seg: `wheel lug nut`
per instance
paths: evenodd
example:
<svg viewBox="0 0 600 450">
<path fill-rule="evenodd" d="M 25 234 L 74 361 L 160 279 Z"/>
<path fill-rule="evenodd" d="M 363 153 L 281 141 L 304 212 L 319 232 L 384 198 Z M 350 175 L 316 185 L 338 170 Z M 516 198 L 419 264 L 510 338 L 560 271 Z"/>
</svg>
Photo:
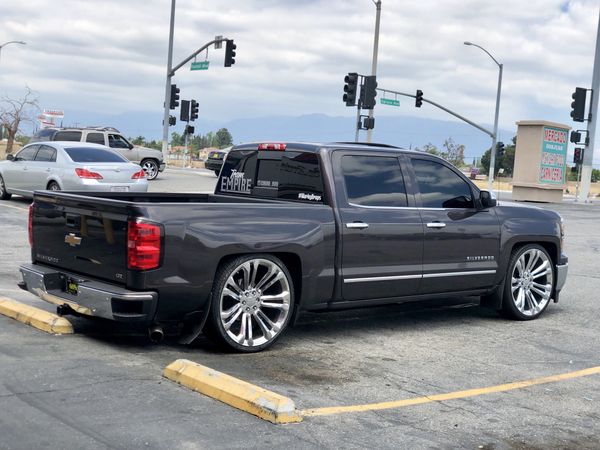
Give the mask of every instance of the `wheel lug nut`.
<svg viewBox="0 0 600 450">
<path fill-rule="evenodd" d="M 247 301 L 242 301 L 242 305 L 243 303 L 245 306 L 246 302 Z"/>
<path fill-rule="evenodd" d="M 251 309 L 247 307 L 246 310 L 247 311 L 249 311 Z"/>
</svg>

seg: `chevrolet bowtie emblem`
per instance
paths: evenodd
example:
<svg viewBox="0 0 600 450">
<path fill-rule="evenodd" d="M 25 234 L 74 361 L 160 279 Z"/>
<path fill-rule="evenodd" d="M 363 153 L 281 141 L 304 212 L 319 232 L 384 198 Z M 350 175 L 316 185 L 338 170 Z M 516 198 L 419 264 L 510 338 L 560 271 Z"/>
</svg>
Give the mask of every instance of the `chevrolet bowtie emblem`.
<svg viewBox="0 0 600 450">
<path fill-rule="evenodd" d="M 64 242 L 69 244 L 72 247 L 74 247 L 81 244 L 82 238 L 77 236 L 73 233 L 70 233 L 65 236 Z"/>
</svg>

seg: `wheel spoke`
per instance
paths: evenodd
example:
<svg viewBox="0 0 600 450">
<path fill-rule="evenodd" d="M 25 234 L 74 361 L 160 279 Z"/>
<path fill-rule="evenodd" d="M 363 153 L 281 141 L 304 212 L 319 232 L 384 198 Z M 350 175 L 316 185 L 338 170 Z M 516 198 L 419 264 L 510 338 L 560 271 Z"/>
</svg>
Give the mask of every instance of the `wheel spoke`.
<svg viewBox="0 0 600 450">
<path fill-rule="evenodd" d="M 247 322 L 246 330 L 247 340 L 249 346 L 253 346 L 253 340 L 252 319 L 252 314 L 246 314 Z"/>
<path fill-rule="evenodd" d="M 243 294 L 244 289 L 238 285 L 234 278 L 232 277 L 230 277 L 227 282 L 226 285 L 226 287 L 233 288 L 234 291 L 239 295 Z"/>
<path fill-rule="evenodd" d="M 548 271 L 549 265 L 548 261 L 545 261 L 541 264 L 531 272 L 531 274 L 533 278 L 537 278 L 538 276 L 545 275 Z"/>
<path fill-rule="evenodd" d="M 538 261 L 540 252 L 539 250 L 535 250 L 531 252 L 530 253 L 529 260 L 525 268 L 525 272 L 530 272 Z"/>
<path fill-rule="evenodd" d="M 531 290 L 539 295 L 544 299 L 549 299 L 550 295 L 550 289 L 541 289 L 535 286 L 533 286 L 532 285 Z"/>
<path fill-rule="evenodd" d="M 249 262 L 242 264 L 241 268 L 243 275 L 243 289 L 245 290 L 249 289 L 250 285 L 250 273 L 251 269 L 250 264 Z"/>
<path fill-rule="evenodd" d="M 256 288 L 264 291 L 263 287 L 271 278 L 278 270 L 276 267 L 270 266 L 267 272 L 258 283 L 257 282 Z"/>
<path fill-rule="evenodd" d="M 221 318 L 226 321 L 229 318 L 237 311 L 241 308 L 241 304 L 240 303 L 236 303 L 234 306 L 227 310 L 221 312 Z"/>
<path fill-rule="evenodd" d="M 240 297 L 239 295 L 226 287 L 223 290 L 223 296 L 229 296 L 239 301 Z"/>
<path fill-rule="evenodd" d="M 252 261 L 251 266 L 251 275 L 252 273 L 250 280 L 250 287 L 255 287 L 256 281 L 256 276 L 258 269 L 259 265 L 260 265 L 258 261 Z"/>
<path fill-rule="evenodd" d="M 523 272 L 523 270 L 524 256 L 521 256 L 517 262 L 515 266 L 515 270 L 518 272 L 519 278 L 522 278 Z"/>
<path fill-rule="evenodd" d="M 519 290 L 515 304 L 518 309 L 521 310 L 523 309 L 524 304 L 524 289 L 521 287 Z"/>
<path fill-rule="evenodd" d="M 264 320 L 272 332 L 277 333 L 275 332 L 279 331 L 279 327 L 276 323 L 272 322 L 266 314 L 260 310 L 257 313 L 257 317 L 259 317 Z"/>
<path fill-rule="evenodd" d="M 239 308 L 235 313 L 232 318 L 229 321 L 223 322 L 224 329 L 228 331 L 234 323 L 235 323 L 242 313 L 243 312 L 241 308 Z"/>
<path fill-rule="evenodd" d="M 534 295 L 530 292 L 532 291 L 527 291 L 526 294 L 531 304 L 531 313 L 534 314 L 538 311 L 539 305 L 538 301 L 536 300 Z"/>
<path fill-rule="evenodd" d="M 240 331 L 238 335 L 236 337 L 237 342 L 243 345 L 245 340 L 246 340 L 246 333 L 247 321 L 246 316 L 248 315 L 247 313 L 243 313 L 241 323 Z"/>
<path fill-rule="evenodd" d="M 255 319 L 259 326 L 265 338 L 269 339 L 273 337 L 273 333 L 267 326 L 261 317 L 257 314 L 255 317 Z"/>
<path fill-rule="evenodd" d="M 261 288 L 264 293 L 267 289 L 268 289 L 274 284 L 280 280 L 284 278 L 284 276 L 283 272 L 278 272 L 276 276 L 271 279 L 268 283 Z"/>
</svg>

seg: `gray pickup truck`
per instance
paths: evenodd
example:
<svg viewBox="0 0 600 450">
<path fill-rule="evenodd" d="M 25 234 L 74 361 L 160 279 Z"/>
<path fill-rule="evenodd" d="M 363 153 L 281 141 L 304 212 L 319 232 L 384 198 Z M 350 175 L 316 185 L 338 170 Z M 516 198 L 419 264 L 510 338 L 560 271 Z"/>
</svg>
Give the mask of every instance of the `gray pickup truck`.
<svg viewBox="0 0 600 450">
<path fill-rule="evenodd" d="M 481 296 L 482 304 L 497 309 L 510 318 L 521 320 L 537 319 L 552 300 L 557 301 L 567 275 L 567 258 L 563 253 L 563 223 L 556 212 L 507 202 L 498 205 L 488 191 L 481 191 L 453 166 L 433 155 L 381 145 L 340 143 L 318 144 L 294 143 L 242 144 L 231 149 L 220 174 L 214 194 L 110 193 L 36 192 L 30 211 L 30 236 L 33 263 L 21 265 L 22 287 L 57 306 L 59 314 L 81 314 L 119 321 L 142 323 L 149 328 L 151 338 L 158 340 L 177 324 L 189 342 L 202 331 L 224 347 L 243 352 L 261 351 L 271 345 L 302 310 L 316 311 L 464 296 Z"/>
</svg>

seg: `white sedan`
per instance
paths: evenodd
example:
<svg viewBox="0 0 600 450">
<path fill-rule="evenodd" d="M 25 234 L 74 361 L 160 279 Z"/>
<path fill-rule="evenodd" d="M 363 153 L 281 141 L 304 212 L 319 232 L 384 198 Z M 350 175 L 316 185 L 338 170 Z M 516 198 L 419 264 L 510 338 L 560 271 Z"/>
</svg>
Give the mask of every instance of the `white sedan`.
<svg viewBox="0 0 600 450">
<path fill-rule="evenodd" d="M 7 200 L 14 194 L 29 197 L 33 197 L 33 191 L 38 190 L 100 191 L 109 192 L 147 192 L 148 184 L 144 170 L 132 163 L 115 151 L 103 145 L 77 142 L 38 142 L 27 145 L 15 155 L 7 155 L 7 161 L 0 162 L 0 200 Z"/>
</svg>

